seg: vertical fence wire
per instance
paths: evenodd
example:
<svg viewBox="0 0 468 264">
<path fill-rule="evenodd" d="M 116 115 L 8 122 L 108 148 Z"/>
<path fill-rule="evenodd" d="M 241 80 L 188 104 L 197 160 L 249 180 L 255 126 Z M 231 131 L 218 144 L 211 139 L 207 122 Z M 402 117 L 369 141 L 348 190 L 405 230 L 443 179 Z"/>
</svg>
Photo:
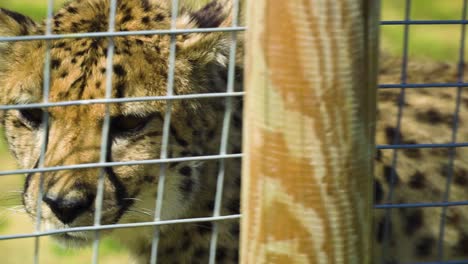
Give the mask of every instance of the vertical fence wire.
<svg viewBox="0 0 468 264">
<path fill-rule="evenodd" d="M 438 261 L 444 261 L 444 242 L 445 232 L 446 218 L 448 207 L 442 207 L 441 210 L 439 230 L 439 236 L 437 248 L 437 255 Z M 457 80 L 459 83 L 463 83 L 464 79 L 465 39 L 466 35 L 466 24 L 461 24 L 460 45 L 459 50 L 458 73 Z M 454 166 L 456 154 L 456 147 L 449 148 L 449 157 L 448 172 L 445 189 L 442 202 L 448 202 L 450 196 L 450 192 L 454 171 Z M 463 87 L 459 86 L 461 87 L 457 87 L 456 103 L 453 118 L 452 132 L 451 139 L 451 143 L 454 144 L 457 142 L 457 137 L 459 125 L 459 117 L 462 95 Z M 467 0 L 463 0 L 463 5 L 461 17 L 462 20 L 466 20 Z"/>
<path fill-rule="evenodd" d="M 112 37 L 108 37 L 108 42 L 106 64 L 106 82 L 105 99 L 110 99 L 112 95 L 113 60 L 115 46 Z M 105 163 L 107 160 L 107 154 L 109 141 L 110 119 L 110 108 L 109 104 L 105 104 L 105 113 L 102 126 L 100 154 L 100 163 Z M 103 207 L 104 191 L 105 169 L 101 168 L 99 172 L 97 191 L 95 203 L 95 211 L 94 226 L 100 226 L 101 222 L 102 208 Z M 117 0 L 110 0 L 109 15 L 109 23 L 108 32 L 114 32 L 115 28 L 115 21 Z M 95 238 L 93 242 L 93 250 L 92 263 L 97 264 L 99 257 L 100 232 L 99 230 L 95 232 Z"/>
<path fill-rule="evenodd" d="M 166 109 L 164 117 L 162 142 L 161 147 L 160 158 L 165 160 L 168 156 L 169 136 L 170 131 L 172 108 L 172 101 L 168 100 L 166 102 Z M 175 63 L 176 53 L 176 35 L 170 35 L 170 43 L 169 60 L 167 82 L 167 95 L 172 96 L 174 92 Z M 154 218 L 154 222 L 160 221 L 163 203 L 166 172 L 166 164 L 160 164 L 160 170 L 157 189 L 157 193 Z M 151 249 L 150 264 L 157 264 L 158 247 L 160 236 L 160 230 L 159 226 L 155 226 Z M 179 0 L 172 0 L 171 19 L 171 30 L 176 30 L 179 4 Z"/>
<path fill-rule="evenodd" d="M 48 111 L 43 111 L 42 116 L 42 120 L 41 127 L 42 133 L 40 153 L 38 164 L 37 168 L 43 168 L 45 164 L 45 158 L 46 156 L 49 127 L 48 123 L 49 121 L 49 116 Z M 51 59 L 50 48 L 51 44 L 49 40 L 45 41 L 46 47 L 44 65 L 43 92 L 43 96 L 42 100 L 44 104 L 49 102 L 50 80 L 50 63 Z M 40 173 L 39 186 L 36 211 L 36 222 L 35 231 L 40 233 L 41 229 L 42 202 L 44 193 L 44 173 Z M 47 6 L 46 29 L 45 35 L 50 36 L 52 33 L 52 23 L 54 0 L 48 0 Z M 34 251 L 33 264 L 39 264 L 40 242 L 40 238 L 36 236 L 34 243 Z"/>
<path fill-rule="evenodd" d="M 228 150 L 228 144 L 230 125 L 233 109 L 233 97 L 227 97 L 225 100 L 225 111 L 223 121 L 221 140 L 219 155 L 226 155 Z M 237 45 L 237 32 L 232 32 L 230 46 L 228 71 L 227 86 L 226 92 L 230 93 L 234 92 L 235 74 L 236 53 Z M 225 170 L 225 160 L 221 159 L 219 162 L 219 169 L 217 177 L 217 182 L 214 207 L 213 213 L 213 217 L 217 217 L 220 216 L 221 210 Z M 217 243 L 219 232 L 219 223 L 213 222 L 212 224 L 213 228 L 210 243 L 210 247 L 209 264 L 215 264 L 216 260 Z M 232 27 L 238 26 L 239 0 L 233 0 L 232 13 Z"/>
<path fill-rule="evenodd" d="M 404 27 L 403 48 L 402 64 L 400 82 L 403 85 L 407 83 L 408 50 L 409 40 L 409 25 L 405 23 Z M 403 113 L 405 101 L 405 87 L 402 87 L 399 96 L 397 118 L 395 130 L 395 136 L 393 140 L 393 144 L 399 144 L 401 139 L 399 135 L 401 130 L 402 120 Z M 387 256 L 389 244 L 390 227 L 391 221 L 392 208 L 388 208 L 385 212 L 384 231 L 383 235 L 382 258 L 381 262 L 385 263 Z M 392 162 L 389 187 L 390 185 L 389 192 L 387 198 L 387 203 L 393 203 L 394 190 L 396 179 L 396 167 L 398 160 L 398 149 L 393 150 Z M 410 21 L 411 11 L 411 0 L 405 0 L 405 16 L 404 21 Z"/>
</svg>

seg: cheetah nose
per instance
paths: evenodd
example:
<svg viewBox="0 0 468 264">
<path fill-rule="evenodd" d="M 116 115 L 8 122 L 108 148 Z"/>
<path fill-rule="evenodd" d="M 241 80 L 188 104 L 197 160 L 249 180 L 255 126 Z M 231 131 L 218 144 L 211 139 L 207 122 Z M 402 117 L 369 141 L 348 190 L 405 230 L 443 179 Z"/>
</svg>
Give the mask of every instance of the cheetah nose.
<svg viewBox="0 0 468 264">
<path fill-rule="evenodd" d="M 43 201 L 47 204 L 58 219 L 65 224 L 69 224 L 81 214 L 85 211 L 90 208 L 94 200 L 94 195 L 84 195 L 77 197 L 61 197 L 57 195 L 51 194 L 44 194 Z"/>
</svg>

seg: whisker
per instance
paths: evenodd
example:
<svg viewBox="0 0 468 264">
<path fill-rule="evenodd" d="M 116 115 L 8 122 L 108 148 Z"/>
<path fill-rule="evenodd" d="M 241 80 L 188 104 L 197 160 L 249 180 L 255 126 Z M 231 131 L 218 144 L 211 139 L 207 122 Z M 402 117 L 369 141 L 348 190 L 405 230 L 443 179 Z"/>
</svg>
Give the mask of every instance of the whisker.
<svg viewBox="0 0 468 264">
<path fill-rule="evenodd" d="M 123 198 L 123 200 L 131 200 L 141 202 L 142 202 L 144 201 L 138 198 Z"/>
<path fill-rule="evenodd" d="M 130 209 L 126 211 L 129 212 L 143 214 L 149 216 L 153 216 L 151 213 L 143 211 Z"/>
</svg>

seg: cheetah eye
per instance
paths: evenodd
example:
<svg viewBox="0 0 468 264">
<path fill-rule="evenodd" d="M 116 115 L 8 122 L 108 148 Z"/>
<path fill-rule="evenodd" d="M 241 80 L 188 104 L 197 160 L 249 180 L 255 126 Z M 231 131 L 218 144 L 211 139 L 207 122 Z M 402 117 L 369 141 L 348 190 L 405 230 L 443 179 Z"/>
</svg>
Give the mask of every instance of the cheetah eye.
<svg viewBox="0 0 468 264">
<path fill-rule="evenodd" d="M 25 124 L 30 127 L 34 129 L 36 129 L 41 125 L 44 112 L 40 109 L 21 109 L 20 111 L 19 109 L 20 116 L 20 120 Z"/>
<path fill-rule="evenodd" d="M 129 135 L 132 133 L 135 133 L 144 128 L 147 123 L 150 119 L 149 117 L 142 117 L 131 115 L 127 116 L 118 116 L 111 119 L 111 129 L 112 133 L 116 135 L 120 135 L 124 136 Z"/>
</svg>

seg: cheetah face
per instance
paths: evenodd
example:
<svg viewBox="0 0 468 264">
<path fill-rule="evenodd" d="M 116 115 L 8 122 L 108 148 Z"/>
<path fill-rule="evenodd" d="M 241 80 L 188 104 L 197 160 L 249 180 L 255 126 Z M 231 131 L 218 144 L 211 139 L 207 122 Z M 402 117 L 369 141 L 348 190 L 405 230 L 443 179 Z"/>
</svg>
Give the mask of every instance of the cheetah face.
<svg viewBox="0 0 468 264">
<path fill-rule="evenodd" d="M 164 115 L 169 106 L 167 101 L 152 101 L 105 104 L 94 103 L 82 105 L 47 107 L 4 111 L 1 118 L 10 150 L 22 168 L 55 167 L 105 162 L 121 162 L 159 159 L 161 155 Z M 35 219 L 38 210 L 38 200 L 41 199 L 40 214 L 44 228 L 49 229 L 94 225 L 98 178 L 104 178 L 104 188 L 101 224 L 111 224 L 119 222 L 152 221 L 161 167 L 158 163 L 141 165 L 128 165 L 100 168 L 92 167 L 27 174 L 24 187 L 23 202 L 27 212 Z M 106 65 L 110 40 L 106 38 L 78 38 L 46 41 L 0 42 L 0 104 L 20 104 L 39 103 L 43 101 L 44 64 L 46 51 L 50 49 L 50 82 L 48 102 L 101 99 L 106 97 Z M 115 48 L 112 63 L 112 98 L 155 96 L 166 95 L 170 35 L 140 35 L 113 38 L 112 42 Z M 176 42 L 177 51 L 175 67 L 174 94 L 186 94 L 223 91 L 221 78 L 216 77 L 223 75 L 228 48 L 223 33 L 177 35 Z M 170 107 L 172 115 L 168 148 L 168 157 L 209 154 L 211 150 L 200 143 L 212 136 L 215 124 L 203 117 L 202 111 L 216 106 L 205 106 L 202 101 L 173 101 Z M 169 163 L 163 167 L 167 176 L 164 200 L 162 219 L 174 218 L 183 215 L 200 188 L 199 177 L 202 170 L 201 164 L 183 163 Z M 109 0 L 84 0 L 71 2 L 55 14 L 52 23 L 53 34 L 108 31 Z M 170 11 L 164 1 L 119 0 L 115 26 L 115 31 L 131 31 L 170 28 Z M 0 36 L 39 35 L 44 33 L 46 27 L 16 13 L 0 9 Z M 204 27 L 203 21 L 209 21 L 209 27 L 221 26 L 226 18 L 219 5 L 212 3 L 198 12 L 181 13 L 177 23 L 179 28 Z M 57 235 L 57 239 L 69 245 L 81 245 L 92 239 L 92 232 L 71 232 L 66 234 Z M 102 129 L 107 112 L 111 118 L 106 150 L 101 151 L 104 139 Z M 46 147 L 43 162 L 40 161 L 41 145 Z M 39 196 L 42 181 L 43 196 Z"/>
</svg>

